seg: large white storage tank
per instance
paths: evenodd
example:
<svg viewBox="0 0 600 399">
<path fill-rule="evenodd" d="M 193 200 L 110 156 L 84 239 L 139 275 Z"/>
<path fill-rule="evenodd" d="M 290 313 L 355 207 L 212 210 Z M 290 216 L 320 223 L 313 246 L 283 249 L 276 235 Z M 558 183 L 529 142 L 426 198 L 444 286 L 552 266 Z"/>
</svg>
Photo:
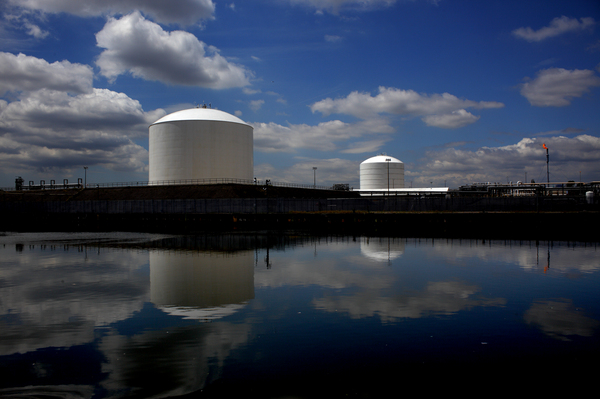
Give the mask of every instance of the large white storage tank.
<svg viewBox="0 0 600 399">
<path fill-rule="evenodd" d="M 253 127 L 233 115 L 219 110 L 204 107 L 183 110 L 169 114 L 154 122 L 149 128 L 149 181 L 154 182 L 204 179 L 253 180 Z"/>
<path fill-rule="evenodd" d="M 404 164 L 396 158 L 385 155 L 379 155 L 368 159 L 360 164 L 360 190 L 378 190 L 404 188 Z"/>
</svg>

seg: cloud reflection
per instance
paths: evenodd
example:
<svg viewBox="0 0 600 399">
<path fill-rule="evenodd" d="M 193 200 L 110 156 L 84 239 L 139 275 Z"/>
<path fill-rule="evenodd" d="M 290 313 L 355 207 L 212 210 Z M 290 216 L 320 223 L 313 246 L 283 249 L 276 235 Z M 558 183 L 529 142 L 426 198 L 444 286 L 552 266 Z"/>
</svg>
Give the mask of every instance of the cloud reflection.
<svg viewBox="0 0 600 399">
<path fill-rule="evenodd" d="M 101 370 L 109 375 L 101 384 L 109 393 L 109 397 L 148 398 L 160 398 L 187 394 L 203 388 L 208 381 L 219 377 L 222 365 L 231 352 L 248 341 L 250 325 L 244 324 L 217 323 L 204 323 L 187 326 L 176 326 L 155 331 L 148 331 L 131 336 L 122 335 L 114 331 L 102 339 L 99 346 L 106 359 Z"/>
<path fill-rule="evenodd" d="M 560 340 L 569 341 L 571 336 L 592 337 L 600 325 L 599 321 L 586 316 L 584 311 L 574 306 L 572 300 L 546 300 L 534 302 L 524 315 L 524 319 L 527 324 L 533 325 L 541 329 L 546 335 Z"/>
<path fill-rule="evenodd" d="M 564 342 L 582 336 L 590 342 L 597 337 L 600 321 L 591 318 L 596 314 L 594 291 L 599 277 L 590 271 L 583 279 L 571 279 L 572 273 L 564 273 L 574 262 L 589 265 L 596 261 L 595 248 L 571 248 L 559 243 L 549 249 L 555 274 L 532 273 L 522 265 L 546 258 L 548 247 L 453 240 L 427 240 L 396 238 L 334 237 L 262 235 L 180 236 L 161 240 L 116 234 L 116 241 L 107 235 L 74 235 L 53 241 L 40 234 L 34 241 L 0 234 L 0 372 L 20 377 L 19 383 L 0 382 L 0 395 L 52 395 L 59 397 L 157 398 L 178 396 L 219 386 L 222 375 L 229 381 L 251 381 L 261 387 L 288 373 L 306 376 L 306 367 L 326 367 L 310 359 L 330 359 L 332 367 L 364 376 L 363 361 L 353 369 L 354 353 L 362 353 L 370 364 L 381 364 L 392 358 L 394 366 L 406 361 L 408 347 L 416 360 L 434 350 L 433 358 L 453 357 L 460 352 L 467 361 L 473 360 L 472 343 L 495 332 L 494 341 L 512 355 L 523 356 L 522 347 L 540 345 L 551 355 L 565 348 L 552 348 L 543 334 Z M 413 337 L 424 327 L 457 329 L 451 337 L 442 337 L 435 348 L 418 346 Z M 524 313 L 522 304 L 558 289 L 566 299 L 538 300 Z M 385 353 L 374 354 L 371 337 L 386 338 Z M 463 323 L 466 317 L 479 317 L 481 308 L 491 309 L 483 323 Z M 339 333 L 356 327 L 361 339 L 340 337 Z M 494 354 L 486 352 L 486 364 L 495 364 Z M 524 322 L 505 324 L 519 314 Z M 591 310 L 587 314 L 574 303 Z M 339 353 L 349 354 L 342 361 Z"/>
<path fill-rule="evenodd" d="M 375 290 L 365 290 L 353 295 L 328 296 L 313 301 L 315 308 L 331 312 L 346 312 L 353 318 L 360 318 L 378 316 L 385 322 L 390 322 L 405 318 L 418 318 L 436 315 L 450 315 L 463 310 L 467 310 L 477 307 L 500 307 L 506 305 L 506 300 L 502 298 L 484 298 L 475 294 L 481 291 L 479 287 L 462 282 L 449 281 L 429 282 L 424 291 L 416 293 L 387 296 L 382 292 Z"/>
<path fill-rule="evenodd" d="M 450 240 L 437 240 L 437 246 L 432 239 L 430 250 L 423 254 L 429 257 L 433 256 L 442 257 L 448 262 L 456 264 L 463 264 L 465 260 L 475 258 L 486 263 L 496 263 L 515 264 L 524 270 L 533 271 L 544 271 L 549 269 L 562 272 L 571 272 L 590 273 L 600 271 L 600 264 L 597 260 L 597 245 L 593 244 L 558 242 L 549 243 L 545 242 L 536 243 L 535 241 L 518 241 L 462 240 L 458 242 Z"/>
<path fill-rule="evenodd" d="M 138 272 L 147 262 L 147 256 L 124 250 L 103 250 L 99 253 L 76 246 L 23 244 L 23 249 L 17 244 L 3 248 L 0 272 L 2 283 L 0 287 L 0 314 L 6 315 L 0 324 L 3 331 L 0 343 L 0 355 L 28 352 L 47 347 L 67 347 L 93 341 L 95 328 L 128 318 L 149 300 L 148 276 Z"/>
</svg>

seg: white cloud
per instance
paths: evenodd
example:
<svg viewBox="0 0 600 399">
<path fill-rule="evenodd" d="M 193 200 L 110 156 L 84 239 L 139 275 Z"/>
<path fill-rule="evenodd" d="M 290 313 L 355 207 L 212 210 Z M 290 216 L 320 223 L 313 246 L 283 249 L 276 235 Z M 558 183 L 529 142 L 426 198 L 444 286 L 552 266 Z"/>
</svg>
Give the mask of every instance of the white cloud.
<svg viewBox="0 0 600 399">
<path fill-rule="evenodd" d="M 347 149 L 340 151 L 341 153 L 354 154 L 374 153 L 381 149 L 385 144 L 391 140 L 391 138 L 383 138 L 379 139 L 357 142 L 348 144 Z"/>
<path fill-rule="evenodd" d="M 27 29 L 27 33 L 37 39 L 42 39 L 48 36 L 50 32 L 42 30 L 39 26 L 38 26 L 27 21 L 23 23 L 26 29 Z"/>
<path fill-rule="evenodd" d="M 215 6 L 212 0 L 183 0 L 173 1 L 151 0 L 51 0 L 8 0 L 12 5 L 26 9 L 41 11 L 47 13 L 67 13 L 83 17 L 87 17 L 104 15 L 123 14 L 138 10 L 151 17 L 158 22 L 166 23 L 192 24 L 200 21 L 214 18 Z"/>
<path fill-rule="evenodd" d="M 143 111 L 140 103 L 124 94 L 104 89 L 94 89 L 89 93 L 81 94 L 74 96 L 66 93 L 53 90 L 44 89 L 23 95 L 21 99 L 7 104 L 0 114 L 1 129 L 5 132 L 8 128 L 12 133 L 19 132 L 20 137 L 36 135 L 39 139 L 48 133 L 48 141 L 45 145 L 56 143 L 57 135 L 65 136 L 78 135 L 86 131 L 118 134 L 129 137 L 140 137 L 147 134 L 147 126 L 165 114 L 163 110 L 147 113 Z"/>
<path fill-rule="evenodd" d="M 146 137 L 148 125 L 166 113 L 161 109 L 151 112 L 144 112 L 139 102 L 130 98 L 124 94 L 104 89 L 92 89 L 87 93 L 73 95 L 63 91 L 48 89 L 41 89 L 28 92 L 20 92 L 18 100 L 10 102 L 0 101 L 0 172 L 4 174 L 34 174 L 40 176 L 47 174 L 56 179 L 58 170 L 67 175 L 84 165 L 92 166 L 99 165 L 111 170 L 126 172 L 145 172 L 147 168 L 147 150 L 135 143 L 132 139 Z M 59 68 L 57 75 L 58 79 L 62 73 Z"/>
<path fill-rule="evenodd" d="M 10 174 L 48 176 L 57 180 L 61 177 L 72 175 L 74 171 L 80 169 L 83 165 L 96 166 L 101 166 L 113 171 L 147 173 L 146 161 L 149 155 L 144 148 L 130 141 L 120 142 L 112 148 L 88 148 L 84 150 L 58 147 L 53 148 L 35 145 L 26 145 L 16 142 L 5 136 L 0 138 L 0 152 L 2 156 L 0 162 L 0 171 Z"/>
<path fill-rule="evenodd" d="M 465 108 L 484 109 L 493 108 L 502 108 L 504 104 L 497 102 L 492 102 L 464 100 L 448 93 L 428 95 L 418 93 L 412 90 L 408 90 L 380 87 L 378 96 L 373 96 L 368 93 L 351 92 L 346 98 L 335 99 L 327 98 L 311 105 L 311 111 L 320 112 L 324 115 L 335 113 L 351 115 L 364 119 L 373 118 L 382 113 L 411 116 L 421 116 L 428 125 L 449 128 L 462 127 L 479 119 L 465 110 Z"/>
<path fill-rule="evenodd" d="M 348 150 L 347 152 L 357 153 L 359 148 L 363 148 L 365 152 L 372 151 L 374 145 L 363 146 L 351 143 L 351 140 L 360 139 L 364 136 L 389 134 L 395 131 L 382 119 L 353 123 L 347 123 L 337 120 L 320 123 L 315 126 L 304 124 L 284 126 L 273 123 L 254 123 L 254 149 L 262 152 L 295 152 L 300 149 L 309 149 L 321 151 L 329 151 L 344 150 L 346 145 L 355 151 Z M 380 138 L 379 143 L 383 144 L 386 140 Z"/>
<path fill-rule="evenodd" d="M 297 4 L 307 6 L 315 9 L 320 12 L 327 11 L 336 14 L 341 11 L 350 10 L 371 10 L 390 6 L 396 3 L 398 0 L 288 0 L 293 4 Z"/>
<path fill-rule="evenodd" d="M 531 42 L 537 42 L 569 32 L 576 31 L 581 31 L 593 27 L 595 24 L 595 19 L 588 17 L 578 20 L 575 18 L 570 18 L 565 16 L 561 16 L 552 20 L 549 26 L 540 29 L 536 31 L 529 27 L 522 27 L 512 31 L 513 35 Z"/>
<path fill-rule="evenodd" d="M 570 105 L 571 100 L 588 92 L 595 86 L 600 86 L 600 78 L 591 70 L 568 70 L 560 68 L 553 68 L 539 71 L 534 80 L 524 83 L 521 87 L 521 94 L 528 99 L 531 105 L 544 107 L 551 106 L 557 107 Z"/>
<path fill-rule="evenodd" d="M 334 35 L 325 35 L 325 41 L 327 42 L 334 43 L 342 41 L 344 39 L 340 36 Z"/>
<path fill-rule="evenodd" d="M 39 90 L 43 88 L 48 89 L 76 93 L 89 93 L 92 89 L 93 71 L 89 66 L 80 64 L 73 64 L 67 61 L 55 62 L 51 64 L 42 59 L 22 54 L 14 55 L 10 53 L 0 52 L 0 95 L 10 92 Z"/>
<path fill-rule="evenodd" d="M 360 162 L 337 158 L 331 159 L 299 159 L 298 162 L 288 168 L 283 168 L 275 167 L 269 164 L 263 164 L 255 165 L 255 176 L 261 180 L 269 179 L 276 182 L 302 183 L 312 185 L 315 180 L 315 172 L 312 167 L 317 167 L 316 174 L 316 186 L 330 186 L 336 183 L 344 183 L 354 185 L 358 185 L 359 175 L 359 168 Z"/>
<path fill-rule="evenodd" d="M 265 102 L 264 100 L 252 100 L 249 105 L 250 109 L 254 111 L 255 112 L 259 110 Z"/>
<path fill-rule="evenodd" d="M 180 85 L 197 86 L 216 89 L 222 89 L 249 85 L 250 72 L 240 66 L 229 62 L 219 54 L 217 49 L 198 40 L 193 34 L 183 31 L 166 32 L 157 24 L 147 20 L 138 12 L 134 12 L 120 19 L 110 18 L 105 26 L 96 36 L 98 46 L 105 49 L 95 63 L 100 67 L 102 75 L 113 80 L 120 75 L 130 71 L 134 76 L 145 79 Z"/>
<path fill-rule="evenodd" d="M 546 181 L 546 153 L 542 146 L 544 142 L 550 150 L 550 181 L 579 180 L 579 171 L 585 179 L 592 180 L 597 179 L 600 168 L 600 138 L 588 135 L 580 135 L 572 138 L 561 136 L 539 138 L 524 138 L 516 144 L 498 147 L 483 147 L 473 150 L 450 148 L 440 151 L 428 151 L 419 163 L 407 168 L 407 180 L 414 180 L 413 187 L 428 186 L 431 180 L 436 185 L 441 185 L 445 180 L 450 187 L 477 182 L 501 182 L 525 180 L 525 172 L 528 180 Z"/>
<path fill-rule="evenodd" d="M 25 31 L 26 34 L 32 36 L 36 39 L 43 39 L 50 35 L 50 32 L 43 29 L 31 20 L 38 20 L 41 22 L 47 22 L 44 17 L 38 12 L 27 11 L 12 9 L 8 7 L 3 9 L 2 17 L 4 21 L 0 28 L 2 32 L 1 36 L 6 40 L 10 35 L 9 30 L 20 31 Z"/>
<path fill-rule="evenodd" d="M 470 124 L 474 123 L 479 120 L 480 116 L 475 116 L 463 109 L 453 111 L 453 112 L 449 114 L 437 115 L 432 115 L 424 117 L 423 120 L 428 126 L 432 126 L 437 127 L 450 129 L 463 127 Z"/>
</svg>

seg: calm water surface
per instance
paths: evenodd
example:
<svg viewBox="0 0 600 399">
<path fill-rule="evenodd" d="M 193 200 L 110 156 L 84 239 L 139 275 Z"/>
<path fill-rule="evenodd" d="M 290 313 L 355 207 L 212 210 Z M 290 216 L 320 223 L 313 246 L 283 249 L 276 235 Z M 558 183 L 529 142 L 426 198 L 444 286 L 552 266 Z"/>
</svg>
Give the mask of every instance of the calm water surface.
<svg viewBox="0 0 600 399">
<path fill-rule="evenodd" d="M 587 385 L 600 351 L 600 254 L 596 244 L 557 242 L 289 236 L 272 235 L 172 236 L 123 233 L 92 234 L 6 233 L 0 236 L 0 396 L 85 398 L 152 397 L 380 397 L 412 391 L 464 392 L 477 386 L 477 381 L 487 381 L 485 392 L 492 393 L 505 387 L 539 391 L 560 385 L 576 391 Z"/>
</svg>

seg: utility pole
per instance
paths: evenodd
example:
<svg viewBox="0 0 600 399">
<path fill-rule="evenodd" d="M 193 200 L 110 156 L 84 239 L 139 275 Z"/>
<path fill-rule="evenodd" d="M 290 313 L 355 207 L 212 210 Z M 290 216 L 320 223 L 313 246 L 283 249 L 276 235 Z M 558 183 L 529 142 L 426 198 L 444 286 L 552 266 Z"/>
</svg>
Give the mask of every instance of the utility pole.
<svg viewBox="0 0 600 399">
<path fill-rule="evenodd" d="M 389 167 L 391 160 L 391 158 L 386 158 L 387 168 L 387 186 L 388 196 L 389 194 L 390 185 L 389 182 Z"/>
<path fill-rule="evenodd" d="M 543 142 L 543 147 L 546 151 L 547 165 L 547 183 L 549 183 L 549 151 L 547 146 Z"/>
<path fill-rule="evenodd" d="M 314 174 L 314 178 L 313 189 L 316 189 L 316 173 L 317 167 L 313 167 Z"/>
</svg>

